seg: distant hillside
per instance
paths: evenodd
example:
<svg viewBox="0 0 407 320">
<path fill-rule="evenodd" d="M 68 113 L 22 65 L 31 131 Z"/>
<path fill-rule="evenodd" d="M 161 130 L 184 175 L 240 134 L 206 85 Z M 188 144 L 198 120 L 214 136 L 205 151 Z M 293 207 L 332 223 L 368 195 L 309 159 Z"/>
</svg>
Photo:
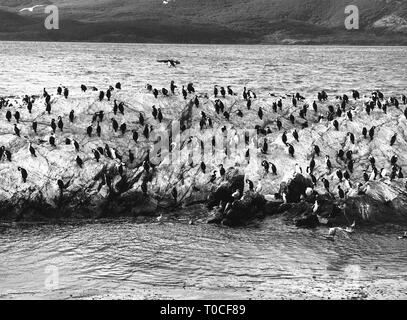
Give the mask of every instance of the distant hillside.
<svg viewBox="0 0 407 320">
<path fill-rule="evenodd" d="M 354 0 L 350 3 L 349 0 L 170 0 L 166 5 L 160 0 L 51 0 L 47 1 L 35 0 L 0 0 L 0 39 L 11 39 L 95 41 L 162 42 L 233 43 L 311 43 L 380 44 L 407 44 L 407 2 L 394 0 Z M 42 25 L 45 15 L 42 8 L 32 12 L 17 13 L 19 9 L 37 4 L 52 4 L 56 5 L 60 8 L 61 26 L 60 31 L 45 31 Z M 349 31 L 344 28 L 345 8 L 349 4 L 357 5 L 360 10 L 360 30 Z"/>
</svg>

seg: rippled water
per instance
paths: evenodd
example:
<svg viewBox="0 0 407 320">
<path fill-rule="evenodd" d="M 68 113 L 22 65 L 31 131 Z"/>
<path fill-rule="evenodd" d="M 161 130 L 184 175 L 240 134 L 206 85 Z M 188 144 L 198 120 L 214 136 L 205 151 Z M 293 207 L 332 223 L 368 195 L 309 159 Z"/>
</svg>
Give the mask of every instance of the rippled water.
<svg viewBox="0 0 407 320">
<path fill-rule="evenodd" d="M 380 230 L 360 230 L 350 237 L 340 236 L 333 242 L 326 239 L 326 229 L 301 230 L 288 226 L 279 219 L 267 219 L 258 227 L 231 229 L 202 224 L 192 225 L 177 222 L 151 223 L 138 223 L 128 220 L 99 223 L 2 227 L 0 235 L 0 284 L 0 298 L 206 298 L 210 299 L 237 298 L 378 298 L 382 297 L 407 298 L 407 241 L 396 239 L 401 231 L 390 227 Z M 46 267 L 58 267 L 59 287 L 51 290 L 44 285 L 49 274 Z"/>
<path fill-rule="evenodd" d="M 236 91 L 245 85 L 254 88 L 260 94 L 266 95 L 270 91 L 279 93 L 298 92 L 315 95 L 318 90 L 326 89 L 328 93 L 343 93 L 356 88 L 365 93 L 379 88 L 388 93 L 399 93 L 406 91 L 407 61 L 407 47 L 398 47 L 276 46 L 190 45 L 106 44 L 8 42 L 0 42 L 0 95 L 40 92 L 43 87 L 56 87 L 61 84 L 73 88 L 78 88 L 83 83 L 103 88 L 120 80 L 127 87 L 133 87 L 137 90 L 144 87 L 147 82 L 159 88 L 168 87 L 171 80 L 184 84 L 193 81 L 198 91 L 211 91 L 214 84 L 235 86 Z M 180 60 L 181 65 L 175 69 L 159 64 L 156 59 L 174 58 Z"/>
<path fill-rule="evenodd" d="M 106 221 L 95 223 L 69 223 L 54 225 L 0 225 L 0 298 L 214 298 L 218 299 L 227 298 L 407 298 L 407 240 L 396 240 L 403 230 L 390 226 L 360 230 L 348 237 L 340 236 L 333 242 L 326 239 L 327 229 L 303 230 L 288 226 L 279 219 L 267 219 L 255 227 L 232 229 L 203 224 L 189 225 L 181 222 L 141 223 L 132 220 Z M 379 88 L 384 92 L 401 94 L 407 90 L 407 47 L 324 47 L 161 45 L 0 42 L 0 96 L 26 93 L 33 94 L 61 84 L 78 90 L 80 83 L 102 87 L 121 81 L 124 86 L 139 90 L 148 82 L 158 87 L 167 87 L 171 79 L 179 83 L 194 82 L 198 91 L 209 91 L 214 84 L 253 87 L 261 96 L 271 92 L 281 93 L 298 91 L 308 95 L 324 88 L 330 94 L 347 92 L 355 87 L 363 93 Z M 168 57 L 179 59 L 182 64 L 173 70 L 154 60 Z M 59 282 L 57 288 L 47 286 L 51 270 L 57 270 Z"/>
</svg>

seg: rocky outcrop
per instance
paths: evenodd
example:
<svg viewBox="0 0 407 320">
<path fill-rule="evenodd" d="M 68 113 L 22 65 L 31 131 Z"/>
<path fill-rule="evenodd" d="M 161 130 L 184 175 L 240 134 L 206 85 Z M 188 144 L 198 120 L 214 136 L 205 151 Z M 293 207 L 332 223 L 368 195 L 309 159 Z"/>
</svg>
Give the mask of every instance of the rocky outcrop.
<svg viewBox="0 0 407 320">
<path fill-rule="evenodd" d="M 45 98 L 37 96 L 30 114 L 22 97 L 6 98 L 0 110 L 0 146 L 11 153 L 10 162 L 3 153 L 0 163 L 0 219 L 7 220 L 115 217 L 126 215 L 153 215 L 162 210 L 169 211 L 192 205 L 205 203 L 210 216 L 209 221 L 233 225 L 240 224 L 259 216 L 285 214 L 288 220 L 299 226 L 314 226 L 318 223 L 328 224 L 345 223 L 355 220 L 361 223 L 406 222 L 407 208 L 406 178 L 390 179 L 389 174 L 365 182 L 364 172 L 372 173 L 368 156 L 374 156 L 377 168 L 392 172 L 390 157 L 398 155 L 397 166 L 403 170 L 407 164 L 407 144 L 404 131 L 407 122 L 403 105 L 396 106 L 390 102 L 386 113 L 377 107 L 367 115 L 364 103 L 370 99 L 349 100 L 342 115 L 334 113 L 330 120 L 319 117 L 342 104 L 340 98 L 317 102 L 317 112 L 308 107 L 306 114 L 299 115 L 306 105 L 312 106 L 313 98 L 298 101 L 296 108 L 288 99 L 282 99 L 282 108 L 272 108 L 272 104 L 280 99 L 259 93 L 249 109 L 240 94 L 220 98 L 229 117 L 214 108 L 215 97 L 199 91 L 189 94 L 185 101 L 179 94 L 164 96 L 160 93 L 157 98 L 145 89 L 135 92 L 127 92 L 124 85 L 123 90 L 114 90 L 110 101 L 98 99 L 100 93 L 89 90 L 85 93 L 74 87 L 67 99 L 59 95 L 51 95 L 51 113 L 45 113 Z M 353 167 L 349 180 L 337 178 L 336 171 L 348 171 L 349 159 L 337 156 L 337 150 L 352 151 Z M 63 131 L 57 128 L 53 135 L 56 140 L 55 147 L 50 144 L 51 120 L 59 117 L 64 121 Z M 306 170 L 313 156 L 315 161 L 314 175 L 317 181 L 315 185 Z M 369 130 L 373 125 L 376 129 L 373 140 L 362 135 L 363 126 Z M 281 138 L 286 130 L 287 140 L 296 150 L 291 156 Z M 161 122 L 153 117 L 151 109 L 153 105 L 162 111 L 163 118 Z M 4 116 L 7 111 L 20 113 L 19 123 L 12 117 L 9 122 Z M 127 123 L 124 132 L 112 128 L 112 117 L 120 124 Z M 113 99 L 123 103 L 123 112 L 113 112 Z M 27 181 L 23 182 L 18 166 L 24 168 L 28 173 Z M 275 166 L 278 171 L 265 171 L 264 162 Z M 95 158 L 92 150 L 102 148 L 100 160 Z M 325 156 L 329 156 L 332 164 L 331 171 L 326 167 Z M 345 199 L 339 199 L 338 186 L 347 194 Z M 389 142 L 394 133 L 398 134 L 394 145 L 390 146 Z M 13 133 L 14 123 L 20 130 L 20 137 Z M 329 182 L 329 191 L 323 186 L 322 177 Z M 37 155 L 32 155 L 28 149 L 30 142 Z M 32 128 L 32 121 L 38 122 L 37 133 Z M 72 123 L 68 118 L 72 109 L 75 115 Z M 100 137 L 96 132 L 98 119 L 101 129 Z M 77 165 L 76 156 L 84 160 L 82 165 Z M 276 120 L 281 121 L 283 129 L 278 130 Z M 339 131 L 334 128 L 332 120 L 337 120 Z M 298 142 L 293 135 L 295 128 L 299 134 Z M 96 114 L 104 111 L 103 122 Z M 349 132 L 354 134 L 355 142 L 350 141 Z M 315 153 L 316 144 L 321 149 L 320 155 Z M 88 136 L 87 129 L 90 125 L 94 130 Z M 146 124 L 148 128 L 148 136 L 143 135 Z M 73 145 L 74 139 L 79 144 L 78 150 Z M 261 107 L 263 115 L 261 120 L 258 112 Z M 220 175 L 221 164 L 226 174 Z M 352 111 L 352 120 L 345 114 Z M 134 140 L 133 130 L 139 134 Z M 58 184 L 58 180 L 63 181 L 63 188 Z M 314 212 L 316 200 L 319 209 Z M 303 174 L 297 173 L 301 167 Z"/>
</svg>

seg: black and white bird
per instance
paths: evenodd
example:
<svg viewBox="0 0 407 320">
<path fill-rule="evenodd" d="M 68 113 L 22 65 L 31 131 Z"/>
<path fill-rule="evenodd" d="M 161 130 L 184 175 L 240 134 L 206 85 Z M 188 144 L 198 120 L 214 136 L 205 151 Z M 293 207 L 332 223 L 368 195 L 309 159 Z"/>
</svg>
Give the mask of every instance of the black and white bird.
<svg viewBox="0 0 407 320">
<path fill-rule="evenodd" d="M 15 134 L 19 137 L 20 137 L 20 130 L 17 126 L 17 124 L 14 124 L 14 129 L 13 129 Z"/>
<path fill-rule="evenodd" d="M 76 158 L 76 162 L 79 167 L 82 168 L 83 168 L 83 161 L 78 155 Z"/>
<path fill-rule="evenodd" d="M 338 194 L 340 199 L 344 199 L 345 197 L 345 193 L 343 189 L 342 190 L 341 186 L 336 187 L 338 188 Z"/>
<path fill-rule="evenodd" d="M 31 141 L 29 144 L 29 150 L 31 154 L 33 157 L 37 157 L 36 154 L 36 152 L 33 146 L 32 145 Z"/>
<path fill-rule="evenodd" d="M 100 156 L 100 154 L 98 150 L 94 149 L 92 149 L 92 151 L 97 162 L 99 162 Z"/>
<path fill-rule="evenodd" d="M 330 185 L 328 180 L 324 178 L 322 178 L 322 181 L 326 190 L 329 192 L 329 189 Z"/>
<path fill-rule="evenodd" d="M 287 143 L 288 148 L 288 152 L 291 157 L 294 157 L 295 150 L 293 146 L 294 145 L 288 144 Z"/>
<path fill-rule="evenodd" d="M 294 130 L 293 135 L 294 139 L 298 142 L 299 142 L 299 135 L 297 131 L 298 130 Z"/>
<path fill-rule="evenodd" d="M 51 136 L 49 138 L 49 142 L 52 147 L 56 147 L 55 140 L 55 138 L 52 133 Z"/>
<path fill-rule="evenodd" d="M 58 123 L 57 125 L 61 132 L 63 131 L 64 124 L 63 123 L 61 116 L 58 116 Z"/>
<path fill-rule="evenodd" d="M 397 133 L 395 133 L 392 137 L 390 141 L 390 146 L 393 146 L 395 144 L 397 137 Z"/>
<path fill-rule="evenodd" d="M 326 160 L 326 166 L 329 171 L 330 173 L 332 169 L 332 164 L 330 160 L 330 157 L 327 155 L 325 156 Z"/>
<path fill-rule="evenodd" d="M 18 167 L 18 171 L 20 171 L 22 177 L 23 183 L 26 183 L 28 175 L 27 171 L 23 168 L 22 167 Z"/>
</svg>

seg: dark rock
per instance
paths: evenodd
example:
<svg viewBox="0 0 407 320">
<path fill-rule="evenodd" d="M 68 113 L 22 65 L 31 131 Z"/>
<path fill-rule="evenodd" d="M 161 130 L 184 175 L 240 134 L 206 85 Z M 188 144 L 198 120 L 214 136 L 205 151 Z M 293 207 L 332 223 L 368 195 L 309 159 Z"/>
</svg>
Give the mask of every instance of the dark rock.
<svg viewBox="0 0 407 320">
<path fill-rule="evenodd" d="M 211 209 L 216 206 L 218 206 L 222 202 L 225 204 L 233 201 L 232 194 L 237 190 L 239 190 L 240 194 L 243 194 L 244 184 L 244 175 L 240 174 L 238 170 L 231 168 L 226 172 L 225 176 L 226 182 L 224 182 L 213 192 L 209 196 L 207 205 L 209 209 Z"/>
<path fill-rule="evenodd" d="M 294 220 L 296 227 L 307 228 L 314 228 L 320 225 L 317 215 L 313 214 L 311 214 L 309 215 L 303 216 Z"/>
<path fill-rule="evenodd" d="M 301 174 L 297 174 L 293 179 L 289 180 L 287 184 L 282 184 L 280 188 L 280 194 L 284 192 L 286 192 L 287 202 L 290 203 L 296 203 L 300 201 L 301 200 L 301 196 L 305 196 L 305 192 L 308 187 L 313 187 L 312 181 L 311 180 L 306 178 L 302 175 Z"/>
<path fill-rule="evenodd" d="M 222 221 L 223 225 L 233 226 L 243 224 L 252 219 L 261 215 L 266 201 L 263 196 L 259 194 L 254 192 L 248 191 L 241 200 L 236 201 L 231 204 L 230 208 L 228 208 Z"/>
<path fill-rule="evenodd" d="M 280 213 L 282 212 L 278 209 L 281 207 L 282 203 L 282 201 L 268 201 L 264 206 L 263 211 L 265 215 L 274 215 Z"/>
</svg>

